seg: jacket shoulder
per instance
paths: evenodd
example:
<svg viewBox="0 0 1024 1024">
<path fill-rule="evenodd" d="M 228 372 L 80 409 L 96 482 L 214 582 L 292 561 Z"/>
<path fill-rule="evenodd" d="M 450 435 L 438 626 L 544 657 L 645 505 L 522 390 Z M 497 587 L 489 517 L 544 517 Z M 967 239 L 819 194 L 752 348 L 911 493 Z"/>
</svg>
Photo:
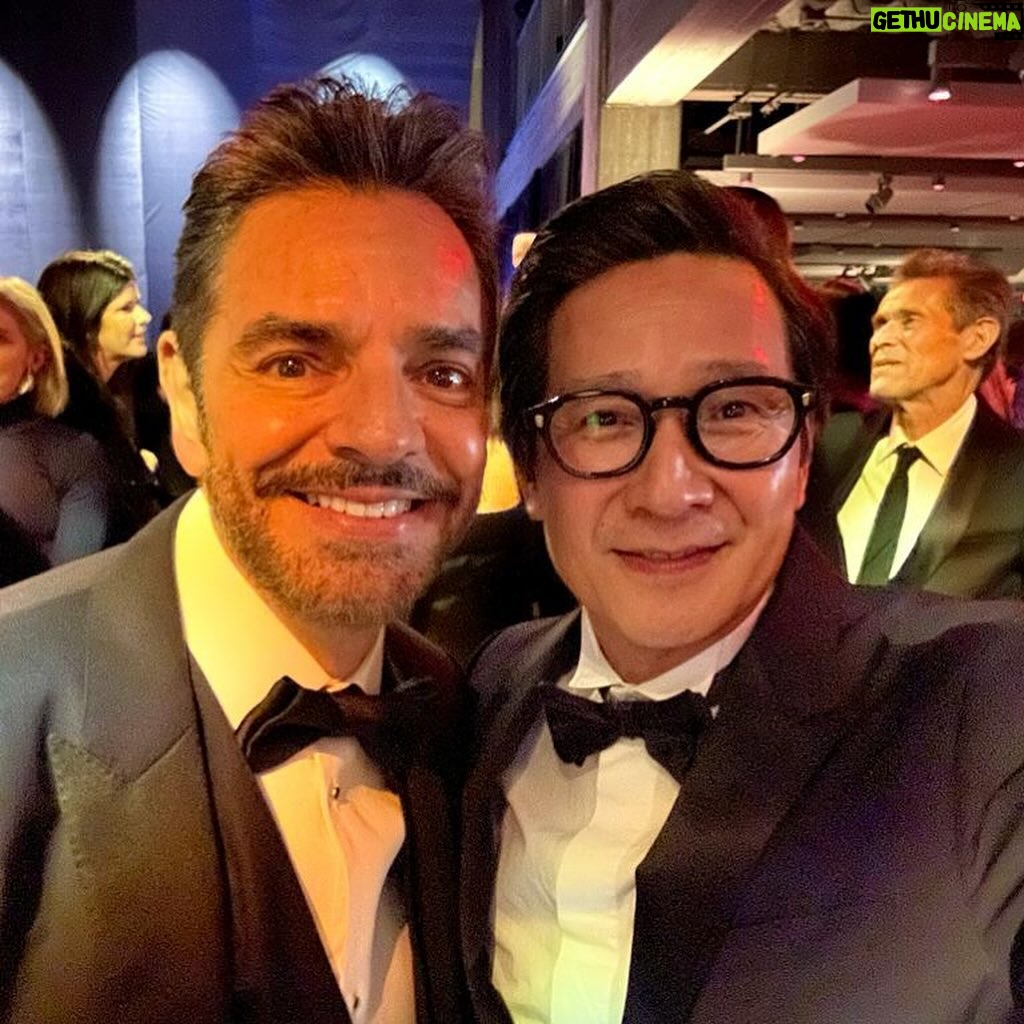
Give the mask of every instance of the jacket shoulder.
<svg viewBox="0 0 1024 1024">
<path fill-rule="evenodd" d="M 560 675 L 574 664 L 579 652 L 578 624 L 580 612 L 574 611 L 561 616 L 521 623 L 496 633 L 479 649 L 470 667 L 470 686 L 484 698 L 507 692 L 526 690 L 541 681 Z"/>
</svg>

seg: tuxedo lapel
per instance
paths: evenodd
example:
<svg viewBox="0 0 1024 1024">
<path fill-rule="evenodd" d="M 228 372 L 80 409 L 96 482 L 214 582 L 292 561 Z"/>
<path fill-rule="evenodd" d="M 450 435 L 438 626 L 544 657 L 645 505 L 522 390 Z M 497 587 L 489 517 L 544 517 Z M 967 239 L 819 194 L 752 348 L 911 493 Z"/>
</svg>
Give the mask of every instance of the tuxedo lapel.
<svg viewBox="0 0 1024 1024">
<path fill-rule="evenodd" d="M 39 920 L 68 939 L 52 967 L 49 991 L 65 991 L 67 1018 L 166 1021 L 169 992 L 179 1017 L 199 1022 L 224 1020 L 229 986 L 228 937 L 216 837 L 177 609 L 170 551 L 175 513 L 162 515 L 123 550 L 90 592 L 85 631 L 85 659 L 81 721 L 73 737 L 52 735 L 48 739 L 66 843 L 75 863 L 58 862 L 45 897 L 56 905 L 42 908 Z M 82 996 L 84 979 L 96 1006 L 75 1008 L 71 1000 Z M 145 979 L 113 991 L 121 979 Z M 69 971 L 66 989 L 59 975 Z"/>
<path fill-rule="evenodd" d="M 879 439 L 889 428 L 889 418 L 887 414 L 875 413 L 863 422 L 848 441 L 842 446 L 843 450 L 837 454 L 837 464 L 841 469 L 831 499 L 832 512 L 835 516 L 845 503 L 858 480 L 866 463 Z"/>
<path fill-rule="evenodd" d="M 991 468 L 991 461 L 1002 446 L 988 421 L 992 415 L 980 400 L 974 420 L 944 482 L 939 498 L 913 548 L 894 578 L 894 582 L 926 586 L 943 560 L 956 548 L 967 528 Z"/>
<path fill-rule="evenodd" d="M 414 982 L 419 1024 L 454 1024 L 466 1017 L 466 997 L 457 937 L 458 927 L 458 857 L 454 808 L 463 752 L 466 713 L 463 687 L 451 663 L 427 646 L 422 639 L 397 624 L 386 631 L 384 691 L 398 692 L 428 678 L 434 685 L 437 699 L 431 708 L 429 728 L 444 738 L 443 760 L 415 759 L 399 782 L 406 832 L 404 850 L 404 886 L 414 957 Z"/>
<path fill-rule="evenodd" d="M 192 663 L 192 679 L 202 726 L 204 747 L 216 813 L 225 873 L 228 883 L 233 959 L 231 1020 L 240 1024 L 348 1024 L 350 1019 L 290 859 L 270 811 L 221 708 L 199 668 Z"/>
<path fill-rule="evenodd" d="M 540 722 L 544 688 L 555 684 L 578 660 L 580 644 L 579 612 L 573 612 L 547 625 L 538 637 L 535 625 L 511 629 L 500 636 L 485 650 L 485 662 L 498 666 L 509 662 L 514 653 L 515 679 L 503 678 L 499 668 L 480 667 L 484 676 L 501 680 L 499 689 L 481 697 L 472 754 L 472 767 L 464 790 L 462 824 L 461 926 L 464 959 L 478 1024 L 497 1024 L 512 1020 L 491 981 L 493 945 L 492 912 L 502 822 L 507 805 L 502 780 L 533 728 Z M 527 649 L 522 649 L 521 629 L 531 634 Z M 535 683 L 524 690 L 520 681 L 529 680 Z"/>
<path fill-rule="evenodd" d="M 637 896 L 630 978 L 624 1017 L 626 1024 L 687 1019 L 708 975 L 760 856 L 802 791 L 848 727 L 858 705 L 851 697 L 864 669 L 851 648 L 835 678 L 821 675 L 822 665 L 834 666 L 841 633 L 848 624 L 837 622 L 836 609 L 848 604 L 845 586 L 833 576 L 801 536 L 794 538 L 784 572 L 755 632 L 731 666 L 715 681 L 711 701 L 720 708 L 664 827 L 636 873 Z"/>
</svg>

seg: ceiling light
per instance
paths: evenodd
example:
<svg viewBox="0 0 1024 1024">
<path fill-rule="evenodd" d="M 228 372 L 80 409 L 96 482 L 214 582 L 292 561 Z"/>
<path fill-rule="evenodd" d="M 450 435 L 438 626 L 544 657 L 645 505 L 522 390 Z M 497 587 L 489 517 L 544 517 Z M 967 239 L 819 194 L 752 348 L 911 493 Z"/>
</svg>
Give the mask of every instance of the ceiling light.
<svg viewBox="0 0 1024 1024">
<path fill-rule="evenodd" d="M 742 185 L 751 185 L 755 179 L 752 171 L 744 171 L 740 173 L 739 183 Z"/>
<path fill-rule="evenodd" d="M 934 176 L 931 186 L 933 191 L 940 192 L 945 191 L 946 185 L 944 175 L 938 174 Z"/>
<path fill-rule="evenodd" d="M 865 203 L 865 207 L 868 213 L 874 215 L 882 211 L 889 203 L 893 197 L 892 176 L 886 172 L 879 175 L 876 191 L 870 194 Z"/>
<path fill-rule="evenodd" d="M 952 94 L 949 74 L 946 69 L 934 66 L 932 70 L 928 100 L 932 102 L 944 102 L 952 99 Z"/>
<path fill-rule="evenodd" d="M 1024 159 L 1013 160 L 1013 166 L 1019 169 L 1024 168 Z"/>
<path fill-rule="evenodd" d="M 791 158 L 794 163 L 802 163 L 806 160 L 806 156 L 801 154 L 794 154 Z"/>
<path fill-rule="evenodd" d="M 961 231 L 959 224 L 955 223 L 950 223 L 949 229 L 951 233 L 957 234 Z"/>
</svg>

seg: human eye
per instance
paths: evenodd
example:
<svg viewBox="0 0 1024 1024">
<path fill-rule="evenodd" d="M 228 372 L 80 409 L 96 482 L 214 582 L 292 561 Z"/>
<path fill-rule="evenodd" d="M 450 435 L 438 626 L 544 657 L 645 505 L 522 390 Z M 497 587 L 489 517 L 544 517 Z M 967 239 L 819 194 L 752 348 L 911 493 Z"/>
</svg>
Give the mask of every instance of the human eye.
<svg viewBox="0 0 1024 1024">
<path fill-rule="evenodd" d="M 481 376 L 479 368 L 460 361 L 444 361 L 430 361 L 416 371 L 415 378 L 430 399 L 449 404 L 473 404 L 481 393 Z"/>
<path fill-rule="evenodd" d="M 570 400 L 563 406 L 561 419 L 565 432 L 589 440 L 609 439 L 642 426 L 642 413 L 632 402 L 620 396 L 603 395 Z"/>
<path fill-rule="evenodd" d="M 422 375 L 422 379 L 431 386 L 443 390 L 452 391 L 467 390 L 473 387 L 475 383 L 475 375 L 464 367 L 450 364 L 440 364 L 426 367 Z"/>
<path fill-rule="evenodd" d="M 745 388 L 728 388 L 707 395 L 700 405 L 699 418 L 702 426 L 724 428 L 755 426 L 776 419 L 791 412 L 792 402 L 784 388 L 768 385 L 762 385 Z"/>
<path fill-rule="evenodd" d="M 284 379 L 296 379 L 306 376 L 310 369 L 308 362 L 305 357 L 292 353 L 286 353 L 273 356 L 264 360 L 259 367 L 260 372 L 268 376 Z"/>
</svg>

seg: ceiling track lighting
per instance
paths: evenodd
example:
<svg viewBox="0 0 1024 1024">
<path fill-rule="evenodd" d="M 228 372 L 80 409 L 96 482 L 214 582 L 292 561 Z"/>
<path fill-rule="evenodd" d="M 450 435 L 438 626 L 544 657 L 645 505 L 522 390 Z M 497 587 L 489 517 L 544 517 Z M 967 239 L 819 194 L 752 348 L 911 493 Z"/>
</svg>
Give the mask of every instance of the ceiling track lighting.
<svg viewBox="0 0 1024 1024">
<path fill-rule="evenodd" d="M 893 196 L 892 175 L 883 172 L 879 176 L 876 190 L 869 195 L 865 203 L 865 208 L 869 214 L 875 215 L 881 212 L 889 203 Z"/>
<path fill-rule="evenodd" d="M 928 100 L 934 103 L 945 102 L 952 98 L 951 78 L 947 69 L 936 65 L 932 67 Z"/>
</svg>

